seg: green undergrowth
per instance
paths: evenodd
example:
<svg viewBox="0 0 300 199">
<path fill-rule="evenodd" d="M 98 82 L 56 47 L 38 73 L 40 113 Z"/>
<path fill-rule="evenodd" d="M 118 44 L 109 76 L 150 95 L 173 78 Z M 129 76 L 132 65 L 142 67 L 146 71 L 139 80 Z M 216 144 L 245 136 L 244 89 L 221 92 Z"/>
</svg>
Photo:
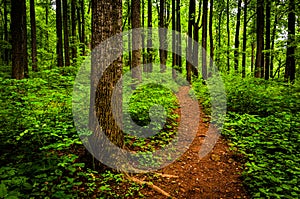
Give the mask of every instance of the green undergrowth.
<svg viewBox="0 0 300 199">
<path fill-rule="evenodd" d="M 100 171 L 93 159 L 86 151 L 78 135 L 74 126 L 72 111 L 72 96 L 74 80 L 79 67 L 44 69 L 37 73 L 31 73 L 31 78 L 18 81 L 10 79 L 8 74 L 4 68 L 0 67 L 0 90 L 1 94 L 0 99 L 1 106 L 0 113 L 0 146 L 1 152 L 0 160 L 1 164 L 0 171 L 0 198 L 133 198 L 142 198 L 143 196 L 140 192 L 140 185 L 127 181 L 122 174 L 113 172 L 107 169 Z M 155 73 L 147 77 L 153 80 L 139 87 L 130 95 L 124 95 L 124 101 L 128 102 L 127 111 L 136 123 L 145 128 L 151 124 L 156 128 L 155 135 L 148 138 L 139 138 L 129 132 L 125 137 L 125 142 L 128 149 L 139 152 L 142 157 L 139 164 L 150 165 L 152 160 L 148 154 L 164 146 L 173 139 L 176 134 L 176 128 L 178 116 L 174 111 L 178 106 L 174 93 L 178 90 L 178 86 L 156 79 Z M 159 121 L 165 121 L 161 126 Z M 152 116 L 156 121 L 151 121 Z M 129 123 L 127 129 L 131 128 Z"/>
<path fill-rule="evenodd" d="M 300 86 L 298 81 L 293 85 L 291 85 L 273 80 L 266 81 L 261 79 L 248 78 L 244 79 L 230 76 L 223 76 L 226 89 L 227 101 L 227 114 L 222 133 L 227 138 L 231 141 L 231 148 L 244 156 L 245 164 L 242 176 L 245 184 L 253 198 L 298 198 L 300 194 L 299 184 L 300 186 L 300 155 L 299 151 L 300 141 L 300 123 L 299 104 Z M 210 113 L 211 109 L 209 92 L 207 87 L 195 81 L 194 86 L 197 96 L 203 103 L 206 113 Z"/>
<path fill-rule="evenodd" d="M 142 197 L 139 191 L 140 187 L 133 183 L 127 181 L 122 174 L 112 172 L 108 170 L 99 172 L 94 168 L 92 163 L 93 159 L 87 155 L 80 139 L 73 124 L 72 107 L 72 93 L 74 78 L 77 72 L 77 67 L 70 67 L 66 68 L 55 68 L 50 70 L 44 69 L 35 74 L 31 73 L 32 77 L 19 81 L 9 79 L 9 74 L 5 73 L 1 67 L 0 88 L 1 95 L 0 100 L 1 107 L 0 112 L 0 160 L 1 164 L 0 171 L 0 198 L 91 198 L 95 197 L 100 198 L 109 198 Z"/>
</svg>

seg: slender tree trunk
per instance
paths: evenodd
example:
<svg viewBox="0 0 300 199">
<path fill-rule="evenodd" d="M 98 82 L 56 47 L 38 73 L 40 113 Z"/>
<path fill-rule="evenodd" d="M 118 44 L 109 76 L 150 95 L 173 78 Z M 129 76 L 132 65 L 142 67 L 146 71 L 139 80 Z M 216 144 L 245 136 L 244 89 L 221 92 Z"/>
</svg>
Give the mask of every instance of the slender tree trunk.
<svg viewBox="0 0 300 199">
<path fill-rule="evenodd" d="M 86 35 L 85 34 L 85 4 L 84 0 L 81 0 L 81 14 L 82 20 L 81 18 L 82 25 L 82 29 L 81 27 L 82 32 L 81 34 L 82 40 L 81 38 L 82 48 L 82 55 L 85 56 L 85 45 L 86 47 L 85 41 L 86 43 L 85 39 Z"/>
<path fill-rule="evenodd" d="M 265 79 L 268 80 L 270 76 L 270 44 L 271 40 L 270 36 L 271 28 L 271 2 L 270 0 L 266 0 L 266 49 L 264 49 L 268 52 L 266 52 L 265 61 Z"/>
<path fill-rule="evenodd" d="M 172 76 L 174 80 L 176 77 L 176 69 L 175 71 L 177 60 L 176 62 L 177 55 L 176 51 L 177 47 L 176 36 L 176 31 L 175 33 L 176 29 L 176 0 L 172 0 Z"/>
<path fill-rule="evenodd" d="M 65 57 L 64 55 L 65 60 L 65 64 L 66 66 L 70 66 L 70 58 L 69 41 L 69 37 L 68 20 L 68 2 L 67 0 L 63 0 L 63 21 L 64 37 L 64 51 Z"/>
<path fill-rule="evenodd" d="M 199 60 L 199 35 L 200 25 L 201 11 L 202 1 L 199 1 L 199 8 L 197 20 L 194 24 L 194 40 L 193 53 L 192 53 L 194 57 L 193 58 L 194 66 L 193 68 L 193 72 L 198 79 Z"/>
<path fill-rule="evenodd" d="M 218 56 L 216 58 L 216 63 L 219 71 L 220 69 L 220 59 L 221 43 L 221 26 L 223 13 L 224 9 L 222 8 L 220 13 L 219 16 L 218 23 L 218 27 L 216 31 L 217 31 L 218 43 Z"/>
<path fill-rule="evenodd" d="M 46 17 L 46 27 L 48 27 L 49 23 L 49 5 L 50 7 L 48 0 L 46 2 L 45 16 L 46 14 L 45 19 Z M 46 29 L 46 48 L 49 53 L 49 31 L 50 30 Z"/>
<path fill-rule="evenodd" d="M 176 0 L 176 17 L 177 19 L 176 30 L 178 33 L 178 35 L 176 37 L 177 43 L 178 41 L 177 50 L 178 54 L 177 55 L 177 59 L 176 57 L 177 62 L 176 65 L 178 66 L 179 70 L 179 72 L 182 72 L 182 57 L 180 56 L 182 53 L 182 45 L 181 28 L 181 15 L 180 10 L 181 0 Z"/>
<path fill-rule="evenodd" d="M 160 68 L 161 72 L 165 72 L 166 68 L 166 53 L 167 53 L 165 49 L 166 47 L 166 37 L 165 22 L 165 11 L 166 13 L 165 4 L 165 0 L 160 0 L 160 7 L 159 26 L 161 29 L 159 30 L 160 46 Z"/>
<path fill-rule="evenodd" d="M 63 55 L 63 46 L 62 29 L 62 13 L 61 0 L 56 0 L 56 23 L 57 41 L 57 51 L 56 49 L 57 55 L 57 63 L 59 67 L 60 67 L 64 66 Z"/>
<path fill-rule="evenodd" d="M 136 29 L 133 31 L 134 35 L 134 39 L 132 39 L 132 71 L 132 77 L 135 82 L 134 81 L 133 88 L 137 87 L 136 86 L 136 83 L 141 82 L 142 78 L 142 73 L 140 63 L 141 65 L 141 31 L 137 29 L 141 28 L 141 18 L 140 14 L 141 8 L 141 4 L 140 0 L 132 0 L 132 29 Z"/>
<path fill-rule="evenodd" d="M 142 30 L 143 28 L 142 33 L 142 54 L 143 62 L 143 66 L 145 66 L 146 62 L 145 46 L 145 41 L 146 37 L 144 29 L 145 27 L 145 0 L 142 0 Z"/>
<path fill-rule="evenodd" d="M 288 33 L 287 50 L 286 59 L 285 78 L 287 81 L 288 77 L 292 83 L 294 82 L 295 78 L 295 55 L 294 57 L 295 51 L 295 43 L 294 45 L 295 37 L 295 24 L 296 20 L 295 15 L 295 1 L 293 0 L 289 0 L 289 5 L 288 24 Z"/>
<path fill-rule="evenodd" d="M 72 0 L 71 3 L 71 15 L 72 21 L 71 19 L 72 23 L 72 57 L 73 63 L 75 63 L 77 55 L 76 42 L 76 19 L 75 21 L 76 17 L 76 8 L 77 2 L 76 0 Z"/>
<path fill-rule="evenodd" d="M 246 56 L 247 40 L 247 7 L 248 3 L 247 0 L 244 0 L 244 18 L 243 35 L 243 47 L 242 64 L 242 77 L 245 78 L 246 76 Z"/>
<path fill-rule="evenodd" d="M 230 23 L 229 12 L 230 14 L 229 5 L 229 0 L 227 0 L 227 10 L 226 8 L 227 14 L 227 49 L 228 47 L 227 52 L 227 71 L 230 72 Z"/>
<path fill-rule="evenodd" d="M 26 13 L 26 1 L 24 0 L 14 0 L 12 1 L 11 2 L 11 22 L 12 44 L 12 78 L 19 80 L 28 77 L 28 70 L 27 49 L 27 34 Z"/>
<path fill-rule="evenodd" d="M 106 49 L 96 49 L 97 46 L 104 41 L 114 35 L 122 32 L 122 0 L 108 0 L 102 1 L 96 0 L 92 0 L 92 49 L 96 52 L 92 54 L 92 73 L 91 95 L 96 95 L 96 101 L 91 100 L 90 119 L 90 127 L 95 133 L 89 138 L 89 143 L 94 154 L 100 160 L 107 159 L 106 155 L 109 155 L 110 160 L 114 162 L 119 162 L 119 163 L 117 170 L 122 170 L 123 163 L 118 159 L 119 155 L 112 147 L 103 147 L 112 143 L 121 149 L 124 147 L 124 136 L 120 128 L 117 123 L 115 118 L 121 118 L 122 108 L 121 110 L 122 105 L 121 98 L 117 99 L 115 103 L 111 103 L 113 92 L 117 93 L 118 96 L 122 96 L 122 90 L 117 86 L 116 86 L 122 75 L 122 58 L 121 56 L 114 61 L 107 67 L 106 58 L 110 59 L 109 56 L 112 56 L 109 51 L 113 48 L 121 51 L 123 45 L 122 40 L 116 42 L 114 46 L 108 45 Z M 95 123 L 99 121 L 102 132 L 96 131 Z M 98 74 L 101 74 L 101 70 L 103 73 L 100 81 L 95 81 Z"/>
<path fill-rule="evenodd" d="M 273 26 L 272 37 L 272 48 L 271 46 L 272 51 L 274 51 L 275 45 L 276 29 L 278 21 L 278 17 L 276 14 Z M 273 75 L 274 67 L 274 61 L 273 63 L 274 57 L 274 53 L 272 53 L 270 63 L 271 61 L 270 66 L 270 77 L 273 78 L 274 78 L 274 73 Z"/>
<path fill-rule="evenodd" d="M 34 0 L 30 0 L 30 13 L 31 31 L 31 44 L 32 50 L 31 54 L 32 60 L 32 69 L 35 73 L 36 72 L 38 71 L 37 60 L 37 49 L 36 32 L 36 27 L 35 10 L 35 4 Z"/>
<path fill-rule="evenodd" d="M 188 30 L 188 37 L 187 44 L 186 55 L 187 59 L 186 64 L 187 78 L 186 76 L 187 81 L 191 83 L 192 70 L 192 66 L 193 67 L 191 62 L 193 58 L 192 56 L 193 48 L 193 28 L 195 21 L 195 0 L 190 0 L 189 7 L 189 13 Z"/>
<path fill-rule="evenodd" d="M 3 5 L 4 3 L 4 41 L 8 43 L 9 43 L 8 32 L 8 15 L 7 4 L 7 0 L 4 0 Z M 9 52 L 8 48 L 5 48 L 4 51 L 4 63 L 8 65 L 9 63 Z"/>
<path fill-rule="evenodd" d="M 208 4 L 208 0 L 203 0 L 203 8 L 202 25 L 202 76 L 204 80 L 207 80 L 207 56 L 206 52 L 207 48 L 207 20 Z"/>
<path fill-rule="evenodd" d="M 153 68 L 152 64 L 153 60 L 152 51 L 153 53 L 152 48 L 152 44 L 153 46 L 152 41 L 152 0 L 148 0 L 148 28 L 147 45 L 147 59 L 148 57 L 147 66 L 147 72 L 152 72 L 152 66 Z"/>
<path fill-rule="evenodd" d="M 132 68 L 132 61 L 131 46 L 132 48 L 131 43 L 132 40 L 131 39 L 132 35 L 130 34 L 128 34 L 128 49 L 129 53 L 128 64 L 131 70 Z M 128 15 L 128 27 L 131 27 L 132 21 L 132 11 L 131 7 L 130 0 L 127 1 L 128 10 L 129 14 Z"/>
<path fill-rule="evenodd" d="M 212 27 L 213 21 L 213 6 L 214 0 L 211 0 L 210 3 L 210 11 L 209 26 L 210 43 L 210 73 L 211 71 L 212 73 L 213 66 L 214 54 L 214 50 L 213 35 L 213 31 Z M 209 72 L 209 76 L 211 76 L 211 75 Z"/>
<path fill-rule="evenodd" d="M 258 77 L 263 77 L 264 72 L 263 67 L 264 69 L 264 60 L 263 56 L 264 42 L 264 5 L 264 0 L 258 0 L 257 3 L 257 29 L 256 27 L 257 33 L 256 31 L 257 39 L 257 49 L 256 56 L 255 73 L 255 77 L 260 78 Z"/>
<path fill-rule="evenodd" d="M 239 62 L 239 41 L 240 25 L 241 10 L 241 6 L 242 0 L 239 0 L 238 2 L 238 6 L 237 21 L 236 26 L 235 43 L 235 48 L 234 53 L 235 65 L 234 63 L 235 72 L 238 72 Z"/>
<path fill-rule="evenodd" d="M 79 6 L 76 6 L 77 14 L 78 30 L 78 32 L 79 42 L 82 43 L 82 33 L 81 18 L 81 11 L 80 4 L 80 0 L 78 0 L 77 5 Z M 82 56 L 82 53 L 81 54 Z"/>
</svg>

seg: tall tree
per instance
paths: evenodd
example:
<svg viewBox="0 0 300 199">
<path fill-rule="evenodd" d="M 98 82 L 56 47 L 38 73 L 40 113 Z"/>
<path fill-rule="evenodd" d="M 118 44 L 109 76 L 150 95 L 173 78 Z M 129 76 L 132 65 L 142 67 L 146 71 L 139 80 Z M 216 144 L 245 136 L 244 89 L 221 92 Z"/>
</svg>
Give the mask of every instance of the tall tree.
<svg viewBox="0 0 300 199">
<path fill-rule="evenodd" d="M 141 28 L 141 4 L 140 0 L 132 0 L 132 29 L 134 29 L 134 36 L 132 40 L 132 49 L 133 47 L 132 56 L 132 76 L 134 80 L 140 82 L 142 78 L 141 64 L 141 31 L 138 29 Z"/>
<path fill-rule="evenodd" d="M 37 63 L 37 48 L 36 31 L 36 25 L 35 8 L 35 4 L 34 0 L 30 0 L 30 13 L 31 31 L 31 44 L 32 50 L 31 54 L 32 60 L 32 70 L 36 72 L 38 70 Z"/>
<path fill-rule="evenodd" d="M 244 78 L 246 75 L 246 56 L 247 40 L 247 9 L 248 3 L 247 1 L 249 0 L 244 0 L 244 14 L 243 35 L 243 46 L 242 63 L 242 77 Z"/>
<path fill-rule="evenodd" d="M 203 7 L 202 24 L 202 77 L 205 81 L 207 78 L 207 56 L 206 52 L 207 48 L 207 23 L 208 5 L 208 0 L 203 0 Z"/>
<path fill-rule="evenodd" d="M 148 27 L 147 44 L 147 60 L 148 58 L 147 64 L 147 68 L 146 72 L 151 72 L 152 70 L 153 55 L 152 54 L 152 36 L 152 0 L 148 0 Z"/>
<path fill-rule="evenodd" d="M 82 25 L 81 30 L 82 31 L 81 34 L 81 44 L 82 54 L 84 57 L 85 53 L 85 41 L 86 43 L 85 39 L 86 35 L 85 34 L 85 1 L 83 0 L 81 0 L 81 25 Z"/>
<path fill-rule="evenodd" d="M 188 29 L 188 39 L 186 52 L 186 56 L 189 61 L 186 62 L 186 68 L 187 76 L 186 78 L 188 82 L 191 82 L 192 70 L 192 65 L 191 60 L 193 59 L 192 55 L 193 49 L 193 28 L 195 21 L 195 0 L 190 0 L 189 7 L 189 12 Z"/>
<path fill-rule="evenodd" d="M 257 46 L 256 56 L 255 73 L 255 77 L 263 77 L 264 71 L 264 57 L 263 53 L 264 47 L 264 0 L 257 0 L 257 24 L 256 28 Z"/>
<path fill-rule="evenodd" d="M 62 27 L 62 9 L 61 0 L 56 0 L 56 24 L 57 42 L 56 50 L 57 58 L 57 65 L 60 67 L 64 66 L 63 55 L 63 44 Z"/>
<path fill-rule="evenodd" d="M 23 77 L 28 77 L 28 69 L 27 48 L 27 34 L 26 13 L 26 1 L 24 0 L 15 0 L 11 1 L 11 22 L 12 44 L 12 78 L 17 79 L 19 80 L 25 78 Z"/>
<path fill-rule="evenodd" d="M 213 14 L 214 4 L 214 0 L 211 0 L 210 3 L 210 12 L 209 23 L 209 27 L 210 43 L 210 69 L 211 71 L 213 67 L 214 53 L 214 49 L 213 34 Z"/>
<path fill-rule="evenodd" d="M 65 57 L 64 55 L 65 60 L 65 64 L 66 66 L 70 66 L 70 58 L 69 41 L 69 36 L 68 19 L 68 0 L 63 0 L 63 18 L 64 40 L 64 51 Z"/>
<path fill-rule="evenodd" d="M 234 59 L 234 67 L 236 72 L 238 71 L 239 61 L 239 45 L 240 39 L 239 41 L 240 25 L 241 10 L 241 6 L 242 0 L 238 0 L 238 7 L 237 18 L 236 27 L 235 42 Z"/>
<path fill-rule="evenodd" d="M 271 2 L 270 0 L 266 0 L 266 46 L 265 51 L 266 49 L 265 62 L 265 79 L 268 80 L 270 76 L 270 55 L 271 31 Z"/>
<path fill-rule="evenodd" d="M 166 68 L 166 59 L 167 51 L 165 50 L 166 48 L 166 36 L 167 32 L 165 28 L 165 20 L 166 16 L 165 11 L 166 13 L 165 3 L 166 5 L 165 0 L 160 0 L 160 4 L 159 19 L 159 28 L 160 28 L 159 32 L 160 48 L 159 53 L 160 51 L 160 68 L 161 72 L 165 72 Z"/>
<path fill-rule="evenodd" d="M 227 49 L 228 47 L 227 52 L 227 70 L 229 73 L 230 69 L 230 49 L 229 51 L 230 47 L 230 16 L 229 18 L 230 11 L 229 4 L 229 0 L 227 0 L 226 12 L 227 14 Z"/>
<path fill-rule="evenodd" d="M 90 140 L 91 146 L 95 153 L 96 157 L 100 158 L 106 158 L 103 156 L 109 154 L 114 154 L 112 147 L 102 147 L 110 142 L 122 149 L 124 145 L 124 136 L 121 129 L 118 126 L 115 117 L 119 117 L 121 113 L 121 106 L 115 107 L 113 115 L 113 106 L 121 105 L 117 103 L 111 103 L 113 92 L 116 92 L 118 96 L 122 96 L 121 88 L 116 86 L 122 75 L 122 58 L 121 56 L 114 60 L 113 63 L 106 63 L 107 57 L 109 60 L 109 56 L 112 56 L 111 51 L 112 46 L 117 52 L 115 53 L 121 54 L 122 44 L 123 46 L 122 40 L 113 41 L 114 44 L 108 44 L 107 48 L 98 49 L 97 46 L 104 41 L 114 35 L 122 32 L 122 0 L 92 0 L 92 47 L 93 51 L 92 58 L 92 73 L 91 95 L 96 94 L 96 101 L 91 100 L 90 125 L 91 130 L 95 130 L 94 122 L 100 121 L 99 122 L 100 127 L 105 135 L 109 140 L 108 142 L 101 133 L 95 131 Z M 95 81 L 100 73 L 103 72 L 102 77 L 99 81 Z M 96 120 L 94 116 L 98 117 Z M 110 157 L 110 158 L 114 159 L 114 157 Z"/>
<path fill-rule="evenodd" d="M 288 23 L 288 35 L 287 48 L 286 59 L 285 78 L 287 80 L 289 78 L 291 82 L 294 82 L 295 78 L 295 42 L 295 26 L 296 22 L 295 11 L 295 0 L 289 0 L 289 4 Z"/>
<path fill-rule="evenodd" d="M 4 8 L 4 40 L 8 45 L 9 41 L 8 36 L 9 36 L 8 31 L 8 15 L 7 4 L 7 0 L 4 0 L 3 4 Z M 7 64 L 8 64 L 9 60 L 9 51 L 7 47 L 4 50 L 4 63 Z"/>
<path fill-rule="evenodd" d="M 72 34 L 71 34 L 72 36 L 72 56 L 73 62 L 75 62 L 75 58 L 77 57 L 76 40 L 76 10 L 77 2 L 76 0 L 72 0 L 71 3 L 71 12 L 72 24 L 71 28 L 72 26 L 72 32 L 71 30 Z"/>
<path fill-rule="evenodd" d="M 176 26 L 176 30 L 178 33 L 176 37 L 177 43 L 177 49 L 176 51 L 178 52 L 176 60 L 177 61 L 176 65 L 178 66 L 180 72 L 182 72 L 182 57 L 180 56 L 182 53 L 182 45 L 181 28 L 181 14 L 180 12 L 181 0 L 176 0 L 176 17 L 177 21 Z"/>
</svg>

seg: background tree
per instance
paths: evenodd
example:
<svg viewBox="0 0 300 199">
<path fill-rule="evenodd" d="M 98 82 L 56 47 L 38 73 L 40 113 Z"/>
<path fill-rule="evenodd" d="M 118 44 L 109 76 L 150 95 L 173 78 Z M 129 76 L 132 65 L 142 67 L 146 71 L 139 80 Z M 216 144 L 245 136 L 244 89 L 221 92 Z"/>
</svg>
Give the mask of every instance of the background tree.
<svg viewBox="0 0 300 199">
<path fill-rule="evenodd" d="M 28 72 L 27 47 L 27 34 L 26 13 L 26 1 L 24 0 L 14 0 L 12 1 L 11 2 L 11 22 L 12 44 L 12 78 L 19 80 L 29 76 Z"/>
<path fill-rule="evenodd" d="M 32 62 L 32 70 L 36 72 L 38 70 L 37 63 L 37 49 L 36 32 L 36 23 L 35 8 L 35 4 L 34 0 L 30 0 L 30 13 L 31 31 L 31 44 L 32 52 L 31 50 Z"/>
<path fill-rule="evenodd" d="M 207 53 L 206 55 L 207 47 L 207 22 L 208 4 L 208 0 L 203 0 L 203 7 L 202 24 L 202 77 L 205 81 L 207 78 Z"/>
<path fill-rule="evenodd" d="M 63 2 L 63 18 L 64 40 L 64 51 L 65 57 L 64 55 L 65 61 L 65 66 L 70 66 L 70 59 L 69 42 L 69 36 L 68 19 L 68 0 L 62 0 Z"/>
<path fill-rule="evenodd" d="M 132 0 L 132 29 L 137 29 L 132 33 L 134 33 L 134 37 L 132 39 L 132 48 L 134 49 L 132 52 L 132 76 L 134 80 L 135 81 L 139 82 L 142 80 L 141 61 L 141 31 L 138 29 L 141 28 L 141 14 L 140 16 L 141 8 L 141 4 L 140 0 Z"/>
<path fill-rule="evenodd" d="M 257 44 L 256 58 L 255 71 L 255 77 L 263 77 L 264 73 L 264 58 L 263 54 L 264 46 L 264 1 L 262 0 L 257 0 L 257 24 L 256 28 Z"/>
<path fill-rule="evenodd" d="M 241 6 L 242 0 L 238 0 L 238 8 L 236 24 L 235 42 L 234 59 L 234 64 L 235 72 L 238 72 L 239 60 L 239 45 L 240 39 L 239 41 L 240 25 L 241 10 Z"/>
<path fill-rule="evenodd" d="M 57 56 L 57 65 L 60 67 L 64 66 L 63 55 L 63 44 L 62 27 L 62 9 L 61 0 L 56 0 L 56 25 L 57 43 L 57 48 L 56 52 Z"/>
<path fill-rule="evenodd" d="M 295 25 L 296 21 L 295 14 L 295 1 L 293 0 L 289 0 L 288 17 L 288 37 L 287 46 L 286 61 L 285 78 L 286 80 L 289 78 L 291 82 L 294 82 L 295 78 L 295 42 Z"/>
</svg>

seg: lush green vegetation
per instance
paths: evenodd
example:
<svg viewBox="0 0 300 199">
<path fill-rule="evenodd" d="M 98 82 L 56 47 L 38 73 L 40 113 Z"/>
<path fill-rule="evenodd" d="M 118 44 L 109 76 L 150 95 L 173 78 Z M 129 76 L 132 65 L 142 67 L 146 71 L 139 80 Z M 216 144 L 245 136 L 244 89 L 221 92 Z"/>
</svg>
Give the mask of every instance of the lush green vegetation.
<svg viewBox="0 0 300 199">
<path fill-rule="evenodd" d="M 260 79 L 249 78 L 243 79 L 232 76 L 224 76 L 226 88 L 228 110 L 225 124 L 223 129 L 222 134 L 229 139 L 233 150 L 238 154 L 244 155 L 239 161 L 245 161 L 243 175 L 244 183 L 249 189 L 254 198 L 297 198 L 300 194 L 299 184 L 300 182 L 300 156 L 299 152 L 300 140 L 300 125 L 299 104 L 300 86 L 298 81 L 293 85 L 275 81 L 267 81 Z M 207 88 L 196 82 L 194 88 L 207 113 L 210 113 L 210 96 Z"/>
</svg>

